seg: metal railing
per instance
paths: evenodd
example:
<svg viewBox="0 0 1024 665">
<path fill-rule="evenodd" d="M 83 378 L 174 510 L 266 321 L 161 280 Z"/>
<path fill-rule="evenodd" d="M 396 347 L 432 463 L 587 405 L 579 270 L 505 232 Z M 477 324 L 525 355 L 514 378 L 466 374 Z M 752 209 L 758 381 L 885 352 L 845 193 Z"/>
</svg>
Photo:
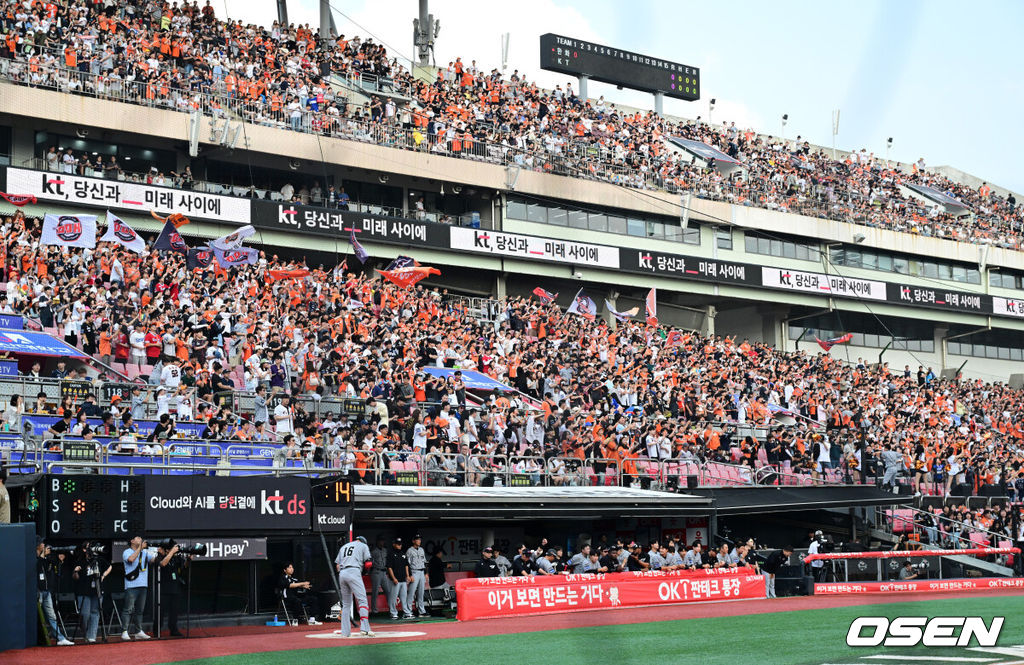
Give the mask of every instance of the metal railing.
<svg viewBox="0 0 1024 665">
<path fill-rule="evenodd" d="M 911 541 L 923 544 L 922 536 L 927 536 L 927 544 L 953 549 L 966 549 L 979 546 L 997 547 L 1001 541 L 1009 541 L 1013 539 L 1010 535 L 993 532 L 970 523 L 950 518 L 941 513 L 935 513 L 911 507 L 902 506 L 882 512 L 886 527 L 894 535 L 905 534 L 914 536 Z M 933 518 L 935 526 L 922 524 L 926 517 Z M 971 538 L 974 534 L 984 537 L 984 544 Z"/>
<path fill-rule="evenodd" d="M 99 173 L 91 166 L 75 165 L 76 174 L 85 177 L 115 179 L 120 182 L 138 183 L 153 187 L 161 187 L 184 191 L 193 191 L 217 195 L 282 202 L 286 200 L 279 190 L 203 180 L 185 181 L 180 174 L 166 176 L 163 184 L 147 183 L 147 172 L 126 171 L 119 165 L 113 178 L 110 173 Z M 380 216 L 385 216 L 469 227 L 486 223 L 472 214 L 449 214 L 438 211 L 406 211 L 401 208 L 353 201 L 348 201 L 344 206 L 339 202 L 329 203 L 326 198 L 327 192 L 322 190 L 319 196 L 310 195 L 300 202 L 301 204 Z M 65 172 L 63 163 L 49 164 L 45 157 L 33 157 L 23 161 L 22 167 L 43 171 Z"/>
</svg>

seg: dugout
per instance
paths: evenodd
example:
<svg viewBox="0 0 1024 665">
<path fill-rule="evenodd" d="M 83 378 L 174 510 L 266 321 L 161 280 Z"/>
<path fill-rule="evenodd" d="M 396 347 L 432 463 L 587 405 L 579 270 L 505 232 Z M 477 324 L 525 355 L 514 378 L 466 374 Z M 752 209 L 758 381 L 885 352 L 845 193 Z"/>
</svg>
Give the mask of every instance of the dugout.
<svg viewBox="0 0 1024 665">
<path fill-rule="evenodd" d="M 167 475 L 133 476 L 55 474 L 21 478 L 13 491 L 23 519 L 34 518 L 38 532 L 55 545 L 74 545 L 86 540 L 101 541 L 116 563 L 106 584 L 103 618 L 117 627 L 115 609 L 123 600 L 123 567 L 117 563 L 130 535 L 141 531 L 150 541 L 170 536 L 183 543 L 206 543 L 209 555 L 195 559 L 191 568 L 189 608 L 198 622 L 252 622 L 252 615 L 273 615 L 278 609 L 271 582 L 282 562 L 294 561 L 297 578 L 313 580 L 315 592 L 324 594 L 321 606 L 334 602 L 331 567 L 323 544 L 331 555 L 349 538 L 349 523 L 370 541 L 421 534 L 428 557 L 439 548 L 452 566 L 448 576 L 453 580 L 471 570 L 484 546 L 497 544 L 509 552 L 521 542 L 534 547 L 545 537 L 554 545 L 577 549 L 582 542 L 664 539 L 713 542 L 718 533 L 748 534 L 746 523 L 763 529 L 802 528 L 785 522 L 795 514 L 807 515 L 807 522 L 826 520 L 853 507 L 890 504 L 892 497 L 871 487 L 743 487 L 689 490 L 677 493 L 618 487 L 470 487 L 352 486 L 302 477 Z M 60 578 L 61 597 L 70 597 L 71 581 L 69 576 Z"/>
</svg>

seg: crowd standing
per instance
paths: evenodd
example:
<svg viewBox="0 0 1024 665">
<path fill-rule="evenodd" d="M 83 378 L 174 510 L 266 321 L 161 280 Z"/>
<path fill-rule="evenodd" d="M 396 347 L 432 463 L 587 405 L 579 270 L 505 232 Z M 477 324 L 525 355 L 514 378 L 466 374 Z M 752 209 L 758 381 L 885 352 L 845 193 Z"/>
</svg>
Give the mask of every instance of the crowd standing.
<svg viewBox="0 0 1024 665">
<path fill-rule="evenodd" d="M 927 170 L 923 159 L 904 169 L 863 150 L 838 160 L 800 140 L 791 141 L 765 136 L 729 123 L 716 126 L 698 121 L 674 121 L 649 112 L 626 112 L 603 100 L 581 99 L 570 85 L 545 91 L 515 71 L 510 75 L 459 58 L 437 69 L 435 80 L 418 80 L 374 40 L 340 35 L 324 40 L 309 26 L 272 24 L 269 28 L 217 17 L 211 3 L 165 3 L 154 0 L 108 0 L 98 3 L 27 0 L 0 3 L 0 76 L 26 84 L 188 111 L 197 109 L 220 116 L 230 110 L 252 122 L 458 156 L 504 161 L 526 168 L 610 181 L 630 186 L 695 192 L 698 196 L 932 236 L 1020 249 L 1024 215 L 1014 196 L 999 197 L 986 182 L 975 190 Z M 694 163 L 689 155 L 668 148 L 663 139 L 673 136 L 695 139 L 715 147 L 742 163 L 742 173 L 727 174 Z M 903 184 L 925 184 L 960 200 L 974 214 L 960 219 L 934 206 L 926 206 L 900 189 Z M 359 82 L 372 81 L 382 93 L 365 106 L 351 104 L 328 82 L 328 72 Z M 82 167 L 109 178 L 121 167 L 100 158 Z M 188 183 L 190 177 L 167 175 L 167 181 Z M 54 155 L 56 168 L 65 168 L 63 155 Z"/>
</svg>

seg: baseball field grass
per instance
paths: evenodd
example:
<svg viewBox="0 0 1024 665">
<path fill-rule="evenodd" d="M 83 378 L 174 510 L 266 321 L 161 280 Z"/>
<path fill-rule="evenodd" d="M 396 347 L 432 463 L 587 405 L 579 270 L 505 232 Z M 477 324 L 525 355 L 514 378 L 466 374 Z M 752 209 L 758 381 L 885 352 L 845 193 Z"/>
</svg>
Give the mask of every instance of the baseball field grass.
<svg viewBox="0 0 1024 665">
<path fill-rule="evenodd" d="M 526 633 L 388 643 L 351 644 L 280 652 L 267 652 L 184 661 L 191 665 L 270 665 L 403 664 L 550 663 L 561 665 L 688 663 L 707 665 L 755 664 L 760 665 L 895 665 L 946 665 L 953 663 L 988 665 L 1024 664 L 1024 595 L 986 598 L 966 598 L 773 613 L 753 615 L 578 628 Z M 847 647 L 846 636 L 852 620 L 862 616 L 981 616 L 988 624 L 994 616 L 1006 617 L 996 649 L 964 647 L 929 648 L 921 647 Z"/>
</svg>

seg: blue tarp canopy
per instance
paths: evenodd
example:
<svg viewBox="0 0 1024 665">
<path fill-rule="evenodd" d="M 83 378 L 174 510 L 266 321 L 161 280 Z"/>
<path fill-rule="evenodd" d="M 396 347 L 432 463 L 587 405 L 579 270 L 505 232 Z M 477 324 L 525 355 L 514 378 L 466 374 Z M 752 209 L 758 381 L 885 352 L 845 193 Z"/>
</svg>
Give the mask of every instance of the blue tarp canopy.
<svg viewBox="0 0 1024 665">
<path fill-rule="evenodd" d="M 87 355 L 62 341 L 43 333 L 20 330 L 5 330 L 0 330 L 0 351 L 14 354 L 44 356 L 61 356 L 71 358 L 88 359 Z"/>
<path fill-rule="evenodd" d="M 483 390 L 490 391 L 497 390 L 505 392 L 517 392 L 514 388 L 476 371 L 466 370 L 460 370 L 448 368 L 424 367 L 421 371 L 432 376 L 446 379 L 454 375 L 455 371 L 461 371 L 463 380 L 467 388 L 475 390 Z"/>
<path fill-rule="evenodd" d="M 742 167 L 742 163 L 729 155 L 705 143 L 698 141 L 675 136 L 670 136 L 669 141 L 679 148 L 706 161 L 714 163 L 721 163 L 729 167 Z"/>
<path fill-rule="evenodd" d="M 958 216 L 968 215 L 972 210 L 962 202 L 948 193 L 926 185 L 914 184 L 906 184 L 905 186 L 920 197 L 940 205 L 949 213 Z"/>
</svg>

